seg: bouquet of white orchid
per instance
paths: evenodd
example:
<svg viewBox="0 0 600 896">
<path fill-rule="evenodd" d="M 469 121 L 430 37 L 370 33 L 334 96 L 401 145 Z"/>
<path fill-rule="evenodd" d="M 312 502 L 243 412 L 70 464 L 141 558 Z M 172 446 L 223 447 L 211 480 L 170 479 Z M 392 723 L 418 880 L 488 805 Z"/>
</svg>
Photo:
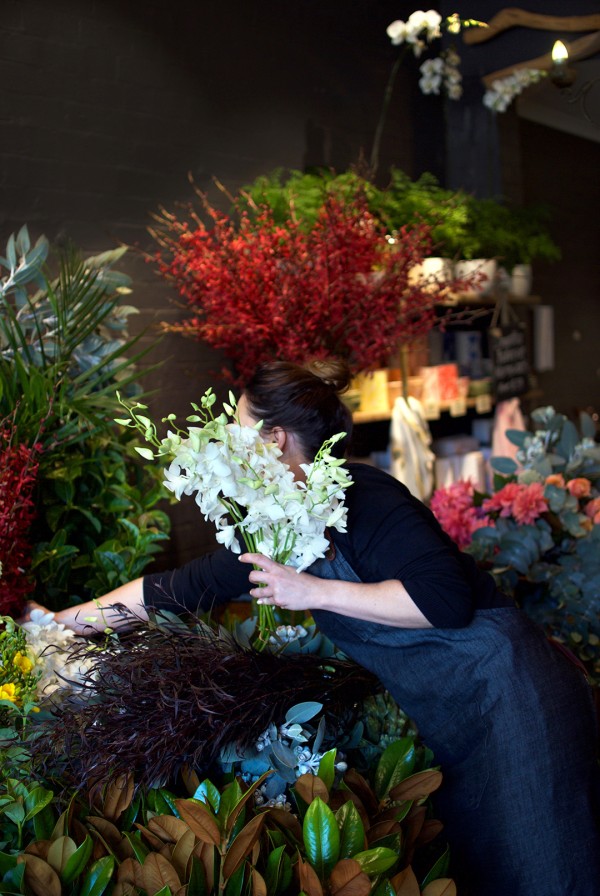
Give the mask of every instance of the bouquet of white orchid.
<svg viewBox="0 0 600 896">
<path fill-rule="evenodd" d="M 193 495 L 205 518 L 215 523 L 217 541 L 237 553 L 241 551 L 238 533 L 248 551 L 260 553 L 278 562 L 292 566 L 300 572 L 325 555 L 330 545 L 324 531 L 328 527 L 345 532 L 347 510 L 344 505 L 345 490 L 352 482 L 343 460 L 332 456 L 331 447 L 346 434 L 340 432 L 324 443 L 312 463 L 301 465 L 305 475 L 305 481 L 295 480 L 291 469 L 280 460 L 281 452 L 275 443 L 263 441 L 260 433 L 262 422 L 252 427 L 241 425 L 236 417 L 236 401 L 231 393 L 220 414 L 215 416 L 212 409 L 217 397 L 209 388 L 198 405 L 191 403 L 195 413 L 185 419 L 191 425 L 186 431 L 177 427 L 160 440 L 155 425 L 145 414 L 147 407 L 139 403 L 131 406 L 119 398 L 131 417 L 116 422 L 137 429 L 154 448 L 136 448 L 148 460 L 164 457 L 170 461 L 165 471 L 165 486 L 179 499 L 184 495 Z M 259 636 L 263 641 L 275 626 L 272 606 L 259 605 Z M 163 421 L 174 425 L 175 415 L 169 415 Z"/>
</svg>

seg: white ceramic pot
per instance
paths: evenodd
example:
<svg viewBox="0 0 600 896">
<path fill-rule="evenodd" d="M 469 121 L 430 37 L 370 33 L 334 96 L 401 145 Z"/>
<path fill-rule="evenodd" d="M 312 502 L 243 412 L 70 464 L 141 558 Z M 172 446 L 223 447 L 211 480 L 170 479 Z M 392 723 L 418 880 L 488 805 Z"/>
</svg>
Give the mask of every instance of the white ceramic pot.
<svg viewBox="0 0 600 896">
<path fill-rule="evenodd" d="M 453 274 L 453 264 L 451 259 L 442 257 L 428 257 L 423 259 L 422 263 L 412 267 L 409 272 L 409 284 L 414 285 L 419 284 L 425 292 L 436 292 L 447 286 L 448 282 L 452 280 Z"/>
<path fill-rule="evenodd" d="M 497 269 L 497 263 L 495 259 L 472 259 L 470 260 L 460 260 L 455 263 L 454 268 L 454 274 L 457 279 L 462 280 L 473 280 L 472 284 L 467 286 L 462 292 L 465 295 L 473 297 L 478 296 L 485 296 L 493 291 Z"/>
<path fill-rule="evenodd" d="M 511 274 L 510 291 L 512 295 L 518 298 L 525 298 L 531 294 L 532 278 L 532 269 L 530 264 L 520 264 L 514 266 Z"/>
</svg>

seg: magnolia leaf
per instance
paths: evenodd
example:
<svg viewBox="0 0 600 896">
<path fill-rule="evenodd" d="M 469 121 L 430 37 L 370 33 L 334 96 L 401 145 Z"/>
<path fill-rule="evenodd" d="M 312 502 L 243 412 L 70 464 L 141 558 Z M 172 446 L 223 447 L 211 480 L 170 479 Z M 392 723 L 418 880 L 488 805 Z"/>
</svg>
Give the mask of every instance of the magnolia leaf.
<svg viewBox="0 0 600 896">
<path fill-rule="evenodd" d="M 302 827 L 297 817 L 293 814 L 282 809 L 272 808 L 269 812 L 270 820 L 275 822 L 278 826 L 289 832 L 293 839 L 299 844 L 303 843 Z"/>
<path fill-rule="evenodd" d="M 341 858 L 350 858 L 356 853 L 364 850 L 366 843 L 364 824 L 358 811 L 352 801 L 347 801 L 335 814 L 340 830 L 340 854 Z"/>
<path fill-rule="evenodd" d="M 195 836 L 192 831 L 188 828 L 182 836 L 178 840 L 172 851 L 171 858 L 172 863 L 178 875 L 181 880 L 186 880 L 188 875 L 188 868 L 195 844 Z"/>
<path fill-rule="evenodd" d="M 111 822 L 103 817 L 95 816 L 88 816 L 87 821 L 101 834 L 103 839 L 111 849 L 116 849 L 121 841 L 121 834 L 118 828 Z"/>
<path fill-rule="evenodd" d="M 221 841 L 221 835 L 219 829 L 215 820 L 207 808 L 201 802 L 197 802 L 187 799 L 178 799 L 176 803 L 177 810 L 181 818 L 186 822 L 197 838 L 203 842 L 218 846 Z"/>
<path fill-rule="evenodd" d="M 87 865 L 92 854 L 93 842 L 91 837 L 88 834 L 85 839 L 69 858 L 63 868 L 60 876 L 64 884 L 68 884 L 74 881 L 83 871 Z"/>
<path fill-rule="evenodd" d="M 321 778 L 310 773 L 306 773 L 298 778 L 295 783 L 294 789 L 308 806 L 312 803 L 314 799 L 321 798 L 325 803 L 329 803 L 329 790 L 326 784 Z"/>
<path fill-rule="evenodd" d="M 242 829 L 233 841 L 227 852 L 223 865 L 223 876 L 228 879 L 234 874 L 251 851 L 260 834 L 261 829 L 265 819 L 265 813 L 253 817 Z"/>
<path fill-rule="evenodd" d="M 191 830 L 184 821 L 171 815 L 162 815 L 149 818 L 147 828 L 155 833 L 162 841 L 176 843 L 185 833 Z"/>
<path fill-rule="evenodd" d="M 380 800 L 385 798 L 393 787 L 413 772 L 416 756 L 414 739 L 405 737 L 391 743 L 384 751 L 379 760 L 375 774 L 374 785 L 375 792 Z"/>
<path fill-rule="evenodd" d="M 310 804 L 306 812 L 303 823 L 303 838 L 307 857 L 321 880 L 325 880 L 333 867 L 339 859 L 340 847 L 340 834 L 336 819 L 332 811 L 323 800 L 318 797 Z"/>
<path fill-rule="evenodd" d="M 350 858 L 345 858 L 338 862 L 332 870 L 330 877 L 329 884 L 332 896 L 368 896 L 371 891 L 371 881 L 358 862 Z"/>
<path fill-rule="evenodd" d="M 457 892 L 457 887 L 453 880 L 446 878 L 438 878 L 427 885 L 422 891 L 421 896 L 456 896 Z"/>
<path fill-rule="evenodd" d="M 315 871 L 308 862 L 306 862 L 299 858 L 297 866 L 301 892 L 307 896 L 323 896 L 323 888 Z"/>
<path fill-rule="evenodd" d="M 439 770 L 433 769 L 428 769 L 411 775 L 390 790 L 389 795 L 392 800 L 404 801 L 405 800 L 419 800 L 426 797 L 439 788 L 442 782 L 442 774 Z"/>
<path fill-rule="evenodd" d="M 23 857 L 26 866 L 24 877 L 29 892 L 37 896 L 61 896 L 62 892 L 62 888 L 60 880 L 57 873 L 47 862 L 40 858 L 26 853 Z"/>
<path fill-rule="evenodd" d="M 143 862 L 141 863 L 137 861 L 132 857 L 128 857 L 119 864 L 117 872 L 117 882 L 124 885 L 128 884 L 140 889 L 143 889 L 142 866 Z"/>
<path fill-rule="evenodd" d="M 131 804 L 134 793 L 134 784 L 133 777 L 130 773 L 129 775 L 121 775 L 109 782 L 106 786 L 103 793 L 102 809 L 104 818 L 115 822 L 121 815 Z"/>
<path fill-rule="evenodd" d="M 168 887 L 173 893 L 181 887 L 181 882 L 172 864 L 163 856 L 156 853 L 150 853 L 147 857 L 142 867 L 142 873 L 143 889 L 147 892 L 148 896 L 154 896 L 160 892 L 163 888 Z"/>
<path fill-rule="evenodd" d="M 363 871 L 370 875 L 379 874 L 390 869 L 400 858 L 396 851 L 385 847 L 377 847 L 357 853 L 353 858 L 360 864 Z"/>
<path fill-rule="evenodd" d="M 77 846 L 74 840 L 68 836 L 63 836 L 53 841 L 48 851 L 47 861 L 56 872 L 61 872 L 71 856 L 76 852 Z"/>
<path fill-rule="evenodd" d="M 394 888 L 396 896 L 420 896 L 420 888 L 417 879 L 411 866 L 407 866 L 391 878 L 390 882 Z"/>
<path fill-rule="evenodd" d="M 421 885 L 422 889 L 425 889 L 429 883 L 436 880 L 441 877 L 446 877 L 448 872 L 450 853 L 448 846 L 438 858 L 424 878 Z"/>
<path fill-rule="evenodd" d="M 266 866 L 266 883 L 268 894 L 276 894 L 287 890 L 291 881 L 292 873 L 291 861 L 285 850 L 285 845 L 281 845 L 268 854 Z"/>
<path fill-rule="evenodd" d="M 324 753 L 320 761 L 318 771 L 318 777 L 324 782 L 326 787 L 328 790 L 333 786 L 335 778 L 335 764 L 337 752 L 336 747 Z"/>
</svg>

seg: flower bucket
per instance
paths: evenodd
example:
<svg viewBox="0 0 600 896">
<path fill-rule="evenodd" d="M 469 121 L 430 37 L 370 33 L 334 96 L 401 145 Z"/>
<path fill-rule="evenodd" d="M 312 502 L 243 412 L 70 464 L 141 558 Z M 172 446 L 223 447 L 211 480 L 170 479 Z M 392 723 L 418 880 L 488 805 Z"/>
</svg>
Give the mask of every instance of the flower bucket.
<svg viewBox="0 0 600 896">
<path fill-rule="evenodd" d="M 514 297 L 521 298 L 525 298 L 530 295 L 532 282 L 532 269 L 530 264 L 518 264 L 513 267 L 511 275 L 510 288 L 511 293 Z"/>
</svg>

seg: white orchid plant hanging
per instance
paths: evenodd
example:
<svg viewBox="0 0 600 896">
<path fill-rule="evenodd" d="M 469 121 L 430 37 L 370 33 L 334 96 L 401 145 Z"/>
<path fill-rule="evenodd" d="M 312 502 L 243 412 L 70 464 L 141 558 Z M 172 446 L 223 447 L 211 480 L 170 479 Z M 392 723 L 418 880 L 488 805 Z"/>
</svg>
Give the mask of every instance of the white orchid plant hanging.
<svg viewBox="0 0 600 896">
<path fill-rule="evenodd" d="M 275 443 L 264 441 L 261 435 L 262 422 L 251 427 L 241 425 L 237 419 L 235 399 L 231 392 L 222 412 L 215 416 L 212 410 L 217 396 L 208 388 L 199 405 L 191 403 L 195 413 L 185 418 L 190 427 L 182 429 L 175 425 L 175 414 L 162 419 L 172 427 L 165 438 L 159 438 L 155 425 L 146 414 L 147 407 L 139 402 L 131 406 L 118 397 L 129 416 L 116 422 L 137 429 L 152 448 L 138 447 L 137 451 L 147 460 L 166 459 L 165 486 L 179 500 L 184 495 L 193 496 L 205 518 L 215 524 L 217 541 L 236 553 L 241 553 L 240 537 L 247 551 L 262 554 L 278 562 L 292 566 L 300 572 L 325 555 L 329 547 L 326 527 L 345 532 L 347 511 L 344 504 L 345 490 L 353 482 L 343 460 L 332 455 L 332 448 L 346 433 L 336 434 L 323 444 L 312 463 L 301 465 L 306 479 L 297 481 L 288 466 L 281 461 L 281 451 Z M 259 643 L 266 644 L 276 625 L 272 606 L 258 604 Z"/>
</svg>

